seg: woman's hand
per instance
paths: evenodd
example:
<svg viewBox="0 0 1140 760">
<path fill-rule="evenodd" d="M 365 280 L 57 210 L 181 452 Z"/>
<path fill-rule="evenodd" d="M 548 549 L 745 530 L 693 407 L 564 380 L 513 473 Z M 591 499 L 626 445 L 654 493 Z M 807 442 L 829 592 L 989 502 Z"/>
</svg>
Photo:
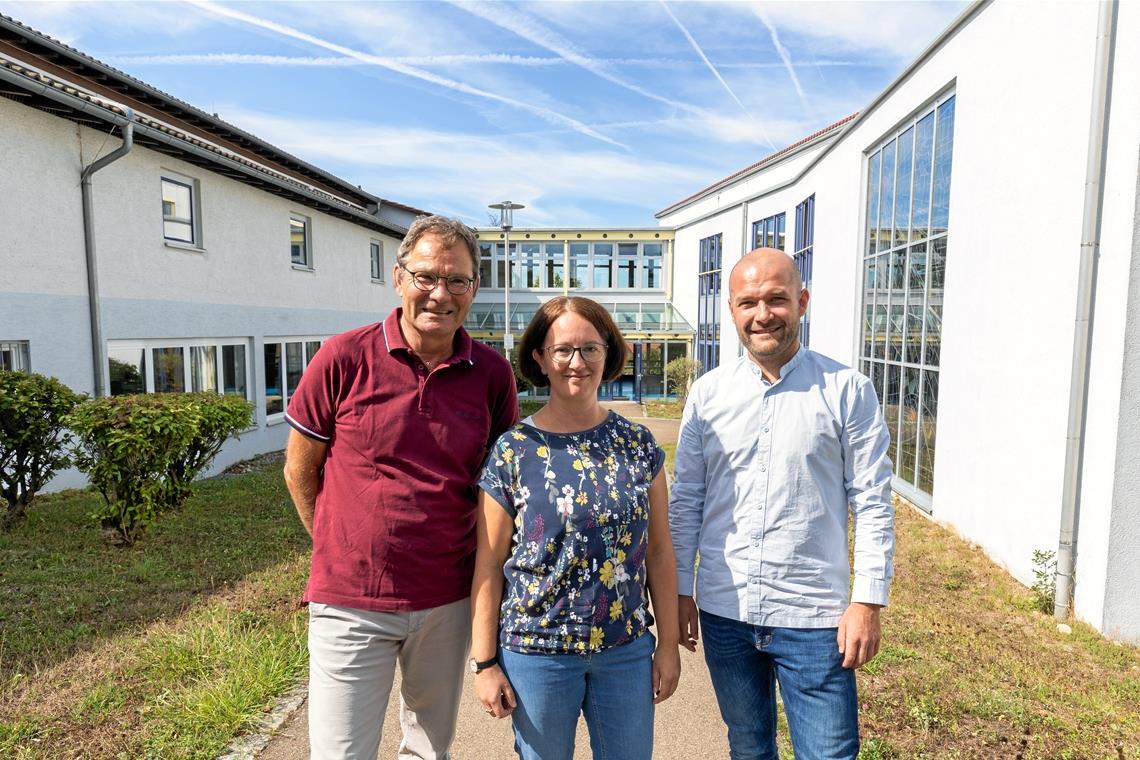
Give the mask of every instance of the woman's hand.
<svg viewBox="0 0 1140 760">
<path fill-rule="evenodd" d="M 487 714 L 497 718 L 507 717 L 512 713 L 517 704 L 515 695 L 506 675 L 499 666 L 495 665 L 475 675 L 475 690 L 477 699 Z"/>
<path fill-rule="evenodd" d="M 654 697 L 653 703 L 658 704 L 669 698 L 675 691 L 678 686 L 681 668 L 679 652 L 677 645 L 659 645 L 653 656 L 652 673 Z"/>
</svg>

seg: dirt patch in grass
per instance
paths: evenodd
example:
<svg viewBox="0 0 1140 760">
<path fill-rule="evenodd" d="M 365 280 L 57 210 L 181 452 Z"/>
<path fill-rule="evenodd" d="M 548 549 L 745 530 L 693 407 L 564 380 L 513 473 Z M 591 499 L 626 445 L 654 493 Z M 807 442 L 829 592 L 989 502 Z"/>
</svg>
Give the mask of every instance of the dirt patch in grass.
<svg viewBox="0 0 1140 760">
<path fill-rule="evenodd" d="M 679 401 L 647 401 L 645 405 L 647 413 L 650 417 L 655 417 L 671 419 L 680 419 L 683 411 L 683 404 Z"/>
<path fill-rule="evenodd" d="M 870 741 L 868 758 L 1140 758 L 1140 651 L 1108 642 L 1087 625 L 1076 623 L 1070 636 L 1059 632 L 1054 619 L 1032 610 L 1032 593 L 989 560 L 983 552 L 918 514 L 912 507 L 901 505 L 897 511 L 898 548 L 890 608 L 884 612 L 884 648 L 859 675 L 863 733 Z"/>
</svg>

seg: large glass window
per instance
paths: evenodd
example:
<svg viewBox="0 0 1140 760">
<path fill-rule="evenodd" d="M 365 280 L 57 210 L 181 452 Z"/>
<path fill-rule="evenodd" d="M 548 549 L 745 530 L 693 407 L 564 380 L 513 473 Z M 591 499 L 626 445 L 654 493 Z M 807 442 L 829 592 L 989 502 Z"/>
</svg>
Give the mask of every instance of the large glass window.
<svg viewBox="0 0 1140 760">
<path fill-rule="evenodd" d="M 267 416 L 278 415 L 284 412 L 305 370 L 321 346 L 324 338 L 310 337 L 265 339 L 264 348 L 265 386 L 265 409 Z"/>
<path fill-rule="evenodd" d="M 560 289 L 564 287 L 564 257 L 565 247 L 563 243 L 545 243 L 544 248 L 544 254 L 546 265 L 546 287 Z"/>
<path fill-rule="evenodd" d="M 521 286 L 525 288 L 544 288 L 544 268 L 541 244 L 536 242 L 525 242 L 520 245 L 520 276 Z"/>
<path fill-rule="evenodd" d="M 891 456 L 897 480 L 927 495 L 933 495 L 933 471 L 935 462 L 942 309 L 949 226 L 949 202 L 955 98 L 951 93 L 921 111 L 868 153 L 867 224 L 862 282 L 863 292 L 860 369 L 873 381 L 892 435 Z"/>
<path fill-rule="evenodd" d="M 30 366 L 29 345 L 27 341 L 0 341 L 0 370 L 30 372 Z"/>
<path fill-rule="evenodd" d="M 814 228 L 814 193 L 796 207 L 794 252 L 793 257 L 799 271 L 804 287 L 810 291 L 812 276 Z M 808 310 L 801 316 L 799 338 L 802 345 L 808 347 L 810 343 L 810 311 L 811 305 L 809 300 Z"/>
<path fill-rule="evenodd" d="M 592 260 L 593 268 L 593 277 L 592 288 L 597 289 L 608 289 L 611 285 L 611 274 L 613 263 L 613 243 L 594 243 Z"/>
<path fill-rule="evenodd" d="M 570 288 L 584 288 L 588 286 L 589 280 L 589 267 L 590 259 L 588 243 L 570 243 Z"/>
<path fill-rule="evenodd" d="M 290 229 L 290 241 L 291 261 L 293 265 L 308 268 L 312 268 L 311 253 L 310 224 L 308 218 L 295 215 L 290 217 L 289 223 Z"/>
<path fill-rule="evenodd" d="M 371 278 L 375 281 L 383 283 L 385 265 L 383 241 L 373 239 L 370 243 L 370 254 Z"/>
<path fill-rule="evenodd" d="M 698 273 L 698 313 L 696 343 L 696 357 L 705 371 L 715 368 L 719 364 L 720 342 L 720 304 L 722 257 L 722 235 L 718 234 L 700 240 L 700 247 Z"/>
<path fill-rule="evenodd" d="M 752 226 L 753 238 L 753 248 L 767 247 L 785 250 L 785 226 L 786 216 L 783 212 L 754 222 Z"/>
<path fill-rule="evenodd" d="M 479 268 L 480 287 L 493 287 L 493 278 L 492 274 L 493 268 L 493 244 L 489 242 L 479 242 L 480 261 Z"/>
<path fill-rule="evenodd" d="M 164 239 L 189 244 L 196 244 L 194 181 L 184 178 L 177 178 L 164 176 L 161 180 L 163 223 Z"/>
<path fill-rule="evenodd" d="M 621 289 L 631 289 L 636 288 L 638 284 L 637 280 L 639 245 L 635 243 L 619 243 L 616 265 L 615 287 Z"/>
<path fill-rule="evenodd" d="M 664 287 L 663 280 L 663 243 L 643 243 L 644 266 L 641 287 L 651 289 L 659 289 Z"/>
<path fill-rule="evenodd" d="M 248 399 L 247 339 L 196 339 L 174 343 L 169 340 L 135 341 L 110 341 L 107 349 L 111 395 L 154 392 L 219 392 L 238 395 Z"/>
</svg>

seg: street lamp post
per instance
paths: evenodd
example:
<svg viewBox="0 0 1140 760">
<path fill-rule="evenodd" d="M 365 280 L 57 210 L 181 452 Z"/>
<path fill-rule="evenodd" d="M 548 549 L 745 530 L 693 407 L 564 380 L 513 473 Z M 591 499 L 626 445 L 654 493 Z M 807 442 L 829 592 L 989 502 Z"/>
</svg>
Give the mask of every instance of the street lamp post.
<svg viewBox="0 0 1140 760">
<path fill-rule="evenodd" d="M 500 211 L 500 226 L 504 234 L 504 254 L 506 280 L 503 285 L 504 295 L 504 351 L 506 358 L 510 361 L 510 354 L 513 347 L 513 336 L 511 332 L 510 315 L 511 258 L 509 252 L 509 237 L 513 224 L 513 210 L 525 208 L 523 204 L 517 204 L 510 201 L 503 202 L 489 205 L 490 208 Z"/>
</svg>

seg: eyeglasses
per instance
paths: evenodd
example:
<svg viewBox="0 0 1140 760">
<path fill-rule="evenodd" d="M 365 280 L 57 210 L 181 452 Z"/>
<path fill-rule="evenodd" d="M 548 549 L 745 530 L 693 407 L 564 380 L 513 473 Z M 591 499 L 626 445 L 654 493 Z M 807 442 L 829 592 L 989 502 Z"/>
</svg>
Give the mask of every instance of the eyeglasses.
<svg viewBox="0 0 1140 760">
<path fill-rule="evenodd" d="M 414 272 L 408 269 L 403 264 L 399 264 L 400 268 L 409 274 L 413 284 L 419 291 L 430 292 L 434 290 L 439 282 L 443 281 L 448 292 L 453 295 L 461 295 L 467 293 L 473 286 L 475 279 L 459 276 L 444 276 L 429 272 Z"/>
<path fill-rule="evenodd" d="M 607 352 L 607 344 L 591 342 L 577 347 L 566 344 L 557 344 L 546 347 L 540 350 L 556 363 L 565 365 L 571 362 L 575 353 L 579 353 L 584 361 L 588 363 L 596 363 L 605 359 Z"/>
</svg>

